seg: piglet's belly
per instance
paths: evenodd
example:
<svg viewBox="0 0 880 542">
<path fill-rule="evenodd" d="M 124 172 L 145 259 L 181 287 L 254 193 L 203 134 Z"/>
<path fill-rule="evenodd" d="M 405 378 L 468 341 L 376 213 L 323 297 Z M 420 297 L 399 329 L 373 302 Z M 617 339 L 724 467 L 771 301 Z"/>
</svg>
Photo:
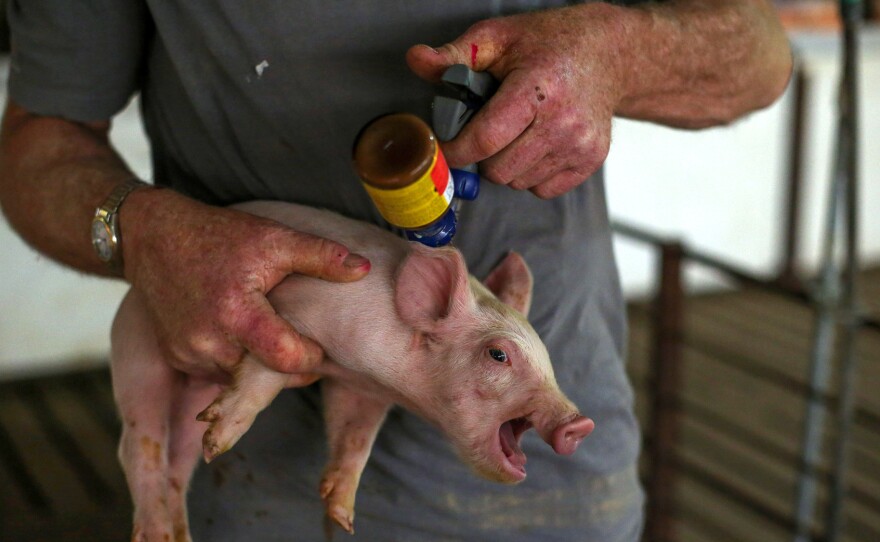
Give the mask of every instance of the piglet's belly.
<svg viewBox="0 0 880 542">
<path fill-rule="evenodd" d="M 393 389 L 382 384 L 366 374 L 350 369 L 331 360 L 327 360 L 319 367 L 317 372 L 325 379 L 331 379 L 345 386 L 357 391 L 358 394 L 385 401 L 397 399 L 399 394 Z"/>
</svg>

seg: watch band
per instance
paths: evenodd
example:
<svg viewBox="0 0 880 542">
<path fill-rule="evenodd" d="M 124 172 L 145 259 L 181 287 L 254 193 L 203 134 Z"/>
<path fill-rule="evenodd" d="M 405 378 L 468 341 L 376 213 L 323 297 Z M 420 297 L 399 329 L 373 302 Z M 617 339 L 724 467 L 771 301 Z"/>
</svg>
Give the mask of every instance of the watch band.
<svg viewBox="0 0 880 542">
<path fill-rule="evenodd" d="M 115 275 L 122 276 L 123 266 L 121 234 L 118 222 L 118 212 L 125 199 L 136 189 L 151 185 L 135 178 L 131 178 L 122 182 L 115 187 L 100 207 L 97 208 L 92 222 L 92 241 L 100 260 L 105 262 Z"/>
<path fill-rule="evenodd" d="M 104 202 L 95 212 L 105 211 L 107 215 L 112 215 L 117 213 L 119 208 L 127 196 L 136 189 L 143 186 L 149 186 L 148 183 L 136 178 L 131 178 L 117 185 Z"/>
</svg>

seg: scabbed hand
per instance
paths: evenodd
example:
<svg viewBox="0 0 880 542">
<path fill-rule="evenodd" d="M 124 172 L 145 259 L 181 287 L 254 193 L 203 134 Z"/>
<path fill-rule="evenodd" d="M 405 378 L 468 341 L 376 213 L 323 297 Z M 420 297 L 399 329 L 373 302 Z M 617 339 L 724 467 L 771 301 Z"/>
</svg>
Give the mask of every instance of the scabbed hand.
<svg viewBox="0 0 880 542">
<path fill-rule="evenodd" d="M 305 372 L 323 358 L 323 352 L 316 343 L 298 334 L 291 325 L 275 313 L 266 298 L 267 293 L 288 275 L 294 273 L 343 282 L 360 279 L 369 271 L 369 262 L 338 243 L 296 231 L 274 221 L 235 210 L 202 204 L 168 190 L 152 190 L 133 193 L 121 216 L 125 239 L 126 277 L 142 295 L 155 325 L 160 346 L 176 369 L 196 375 L 221 377 L 238 363 L 246 350 L 271 368 L 283 372 Z"/>
<path fill-rule="evenodd" d="M 423 45 L 415 45 L 407 52 L 407 62 L 416 75 L 436 82 L 449 65 L 463 63 L 478 71 L 487 71 L 502 82 L 498 92 L 463 129 L 458 137 L 443 146 L 451 167 L 481 161 L 481 173 L 491 181 L 518 189 L 529 189 L 539 197 L 550 198 L 566 192 L 581 183 L 600 167 L 606 158 L 610 142 L 611 118 L 623 84 L 620 67 L 622 60 L 615 55 L 615 45 L 623 36 L 623 29 L 615 28 L 606 9 L 598 4 L 594 9 L 559 9 L 488 20 L 476 24 L 454 41 L 436 49 Z"/>
</svg>

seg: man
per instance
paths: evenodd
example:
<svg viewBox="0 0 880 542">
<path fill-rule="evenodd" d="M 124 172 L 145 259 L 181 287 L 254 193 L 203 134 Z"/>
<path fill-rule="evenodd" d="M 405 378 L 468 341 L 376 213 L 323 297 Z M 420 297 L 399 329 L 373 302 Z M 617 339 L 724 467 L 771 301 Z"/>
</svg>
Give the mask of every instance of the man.
<svg viewBox="0 0 880 542">
<path fill-rule="evenodd" d="M 791 64 L 787 42 L 768 2 L 761 0 L 683 0 L 635 5 L 491 0 L 319 2 L 181 2 L 150 0 L 29 0 L 10 4 L 13 46 L 9 101 L 3 125 L 0 200 L 11 224 L 38 250 L 81 271 L 122 276 L 144 295 L 170 363 L 187 373 L 218 374 L 231 369 L 247 349 L 278 370 L 291 370 L 322 354 L 319 347 L 298 335 L 268 307 L 264 294 L 289 273 L 305 273 L 336 281 L 357 280 L 369 270 L 363 258 L 334 243 L 290 231 L 274 223 L 223 208 L 223 204 L 265 197 L 328 207 L 365 221 L 380 219 L 350 171 L 350 143 L 360 127 L 376 114 L 394 110 L 427 113 L 433 89 L 416 76 L 434 82 L 446 66 L 460 62 L 491 73 L 503 83 L 495 97 L 444 150 L 452 166 L 481 160 L 483 174 L 493 182 L 462 214 L 456 243 L 480 277 L 510 248 L 521 252 L 534 270 L 536 285 L 531 320 L 548 345 L 562 389 L 598 426 L 573 458 L 558 458 L 532 435 L 523 444 L 531 459 L 529 480 L 514 488 L 476 480 L 456 459 L 436 431 L 406 413 L 393 411 L 379 436 L 359 490 L 357 528 L 362 540 L 637 540 L 640 530 L 642 496 L 635 478 L 638 434 L 622 362 L 626 322 L 613 259 L 600 167 L 608 151 L 612 114 L 693 128 L 725 123 L 772 102 L 785 88 Z M 282 393 L 231 453 L 197 472 L 189 502 L 195 540 L 321 540 L 321 505 L 315 491 L 325 455 L 315 387 Z M 145 124 L 153 150 L 156 189 L 125 183 L 132 175 L 106 141 L 110 120 L 136 90 L 141 92 Z M 92 250 L 89 226 L 98 206 L 118 204 L 121 245 L 102 262 Z"/>
</svg>

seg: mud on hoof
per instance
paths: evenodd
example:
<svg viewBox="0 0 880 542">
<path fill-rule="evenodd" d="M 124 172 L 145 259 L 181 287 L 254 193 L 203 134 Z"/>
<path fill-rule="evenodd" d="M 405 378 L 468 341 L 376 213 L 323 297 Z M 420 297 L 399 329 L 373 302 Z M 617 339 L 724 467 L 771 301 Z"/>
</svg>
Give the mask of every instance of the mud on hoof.
<svg viewBox="0 0 880 542">
<path fill-rule="evenodd" d="M 193 541 L 189 533 L 188 527 L 182 530 L 176 526 L 175 529 L 173 542 L 193 542 Z"/>
<path fill-rule="evenodd" d="M 218 456 L 232 448 L 250 427 L 254 420 L 257 412 L 242 406 L 240 402 L 227 400 L 226 394 L 221 394 L 210 406 L 196 416 L 196 420 L 209 423 L 202 440 L 204 460 L 209 463 Z"/>
</svg>

